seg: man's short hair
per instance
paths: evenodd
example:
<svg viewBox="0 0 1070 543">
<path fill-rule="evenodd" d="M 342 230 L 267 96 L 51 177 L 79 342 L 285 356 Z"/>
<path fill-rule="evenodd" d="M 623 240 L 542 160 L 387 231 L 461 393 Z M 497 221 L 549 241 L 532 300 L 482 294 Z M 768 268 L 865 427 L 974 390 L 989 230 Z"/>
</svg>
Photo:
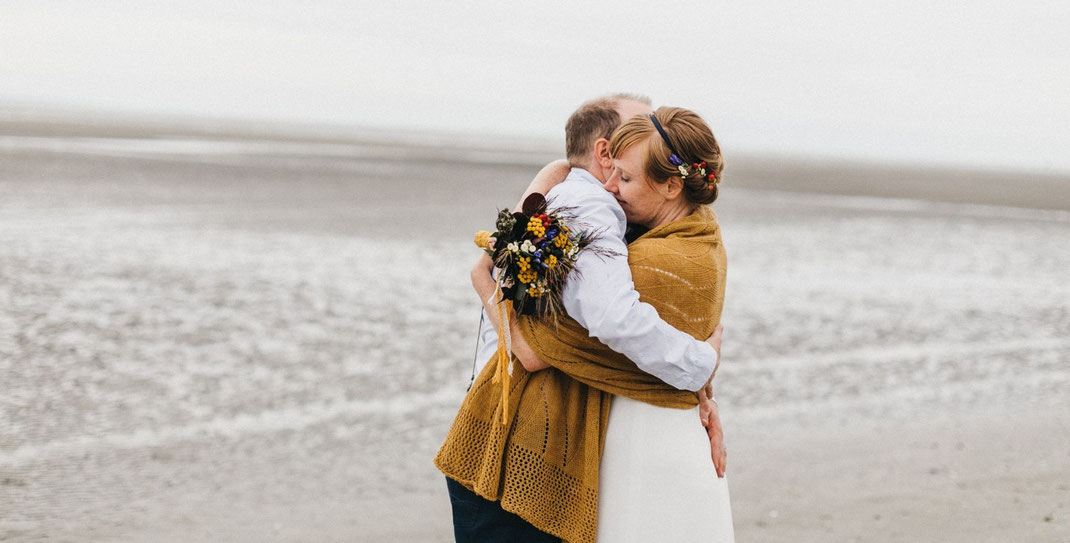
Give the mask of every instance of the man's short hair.
<svg viewBox="0 0 1070 543">
<path fill-rule="evenodd" d="M 609 138 L 622 121 L 616 110 L 617 100 L 610 98 L 599 98 L 587 102 L 582 105 L 569 117 L 565 128 L 566 150 L 566 158 L 572 166 L 581 166 L 587 158 L 595 141 L 599 138 Z"/>
<path fill-rule="evenodd" d="M 616 110 L 619 100 L 630 100 L 651 105 L 651 100 L 647 97 L 638 94 L 618 93 L 591 100 L 583 104 L 571 115 L 566 124 L 565 130 L 566 144 L 566 158 L 572 166 L 579 166 L 583 165 L 590 152 L 595 141 L 600 138 L 609 139 L 616 128 L 621 124 L 622 120 Z"/>
</svg>

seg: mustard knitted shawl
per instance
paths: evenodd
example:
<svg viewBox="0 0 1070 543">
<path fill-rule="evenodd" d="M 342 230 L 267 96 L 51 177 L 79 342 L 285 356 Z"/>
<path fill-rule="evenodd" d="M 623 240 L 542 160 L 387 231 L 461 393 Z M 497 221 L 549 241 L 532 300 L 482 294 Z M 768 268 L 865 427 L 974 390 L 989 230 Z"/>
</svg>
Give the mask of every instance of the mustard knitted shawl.
<svg viewBox="0 0 1070 543">
<path fill-rule="evenodd" d="M 507 385 L 510 389 L 506 423 L 501 423 L 502 384 L 493 382 L 495 364 L 487 364 L 471 387 L 434 462 L 444 474 L 547 532 L 570 542 L 595 542 L 597 526 L 598 473 L 611 399 L 614 393 L 662 407 L 689 408 L 698 404 L 694 392 L 681 391 L 638 369 L 633 362 L 596 340 L 573 319 L 562 316 L 556 325 L 549 320 L 519 319 L 521 332 L 541 358 L 554 367 L 528 374 L 517 361 Z M 652 229 L 629 246 L 629 262 L 640 299 L 654 306 L 663 320 L 701 340 L 709 336 L 719 321 L 724 299 L 725 255 L 714 213 L 703 205 L 687 217 Z"/>
</svg>

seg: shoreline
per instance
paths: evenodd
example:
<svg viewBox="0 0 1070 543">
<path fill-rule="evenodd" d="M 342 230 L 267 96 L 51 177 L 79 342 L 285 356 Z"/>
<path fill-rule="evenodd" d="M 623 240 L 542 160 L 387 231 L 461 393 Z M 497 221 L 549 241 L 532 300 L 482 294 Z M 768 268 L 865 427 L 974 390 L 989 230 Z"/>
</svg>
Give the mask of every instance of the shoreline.
<svg viewBox="0 0 1070 543">
<path fill-rule="evenodd" d="M 166 157 L 172 160 L 198 161 L 203 153 L 248 156 L 286 156 L 362 161 L 400 161 L 432 167 L 440 163 L 458 166 L 497 166 L 535 169 L 563 155 L 561 140 L 485 135 L 259 121 L 219 120 L 125 114 L 110 116 L 73 110 L 21 110 L 0 106 L 0 155 L 27 151 L 84 154 L 98 154 L 110 148 L 124 158 Z M 809 194 L 856 196 L 1033 209 L 1070 211 L 1070 173 L 1002 171 L 829 158 L 809 159 L 795 156 L 742 154 L 727 159 L 725 187 Z"/>
</svg>

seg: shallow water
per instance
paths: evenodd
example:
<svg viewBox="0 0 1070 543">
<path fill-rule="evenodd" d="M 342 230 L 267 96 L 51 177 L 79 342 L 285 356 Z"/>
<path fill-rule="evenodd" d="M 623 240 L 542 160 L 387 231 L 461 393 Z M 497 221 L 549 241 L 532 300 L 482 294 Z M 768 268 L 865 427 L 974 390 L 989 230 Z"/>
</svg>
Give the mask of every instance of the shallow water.
<svg viewBox="0 0 1070 543">
<path fill-rule="evenodd" d="M 532 167 L 437 165 L 411 177 L 381 174 L 381 164 L 337 158 L 248 157 L 235 150 L 224 165 L 189 150 L 150 158 L 22 148 L 4 153 L 0 185 L 0 539 L 139 540 L 139 534 L 226 521 L 241 522 L 284 539 L 301 539 L 268 522 L 276 511 L 322 500 L 340 503 L 440 492 L 441 482 L 430 461 L 468 384 L 479 310 L 466 273 L 476 254 L 468 235 L 520 192 Z M 724 360 L 717 385 L 727 426 L 805 424 L 828 419 L 856 423 L 1001 405 L 1018 410 L 1064 410 L 1070 406 L 1070 216 L 1064 213 L 727 189 L 716 205 L 729 257 Z M 375 520 L 352 516 L 352 530 Z"/>
</svg>

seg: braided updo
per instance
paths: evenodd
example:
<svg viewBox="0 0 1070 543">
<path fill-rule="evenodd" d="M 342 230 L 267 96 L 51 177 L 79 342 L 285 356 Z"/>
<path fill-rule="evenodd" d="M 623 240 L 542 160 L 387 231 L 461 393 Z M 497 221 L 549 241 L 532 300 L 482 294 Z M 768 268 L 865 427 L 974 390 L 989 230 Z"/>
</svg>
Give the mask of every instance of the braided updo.
<svg viewBox="0 0 1070 543">
<path fill-rule="evenodd" d="M 657 131 L 651 119 L 645 116 L 636 116 L 627 121 L 615 131 L 610 140 L 610 154 L 615 157 L 636 143 L 647 142 L 646 156 L 644 160 L 646 177 L 656 183 L 667 183 L 671 177 L 680 177 L 683 182 L 683 193 L 688 202 L 701 205 L 713 203 L 718 195 L 718 185 L 724 165 L 719 144 L 707 124 L 695 113 L 687 109 L 675 107 L 660 107 L 654 113 L 684 166 L 674 165 L 669 158 L 674 154 Z M 704 163 L 705 167 L 695 167 Z"/>
</svg>

